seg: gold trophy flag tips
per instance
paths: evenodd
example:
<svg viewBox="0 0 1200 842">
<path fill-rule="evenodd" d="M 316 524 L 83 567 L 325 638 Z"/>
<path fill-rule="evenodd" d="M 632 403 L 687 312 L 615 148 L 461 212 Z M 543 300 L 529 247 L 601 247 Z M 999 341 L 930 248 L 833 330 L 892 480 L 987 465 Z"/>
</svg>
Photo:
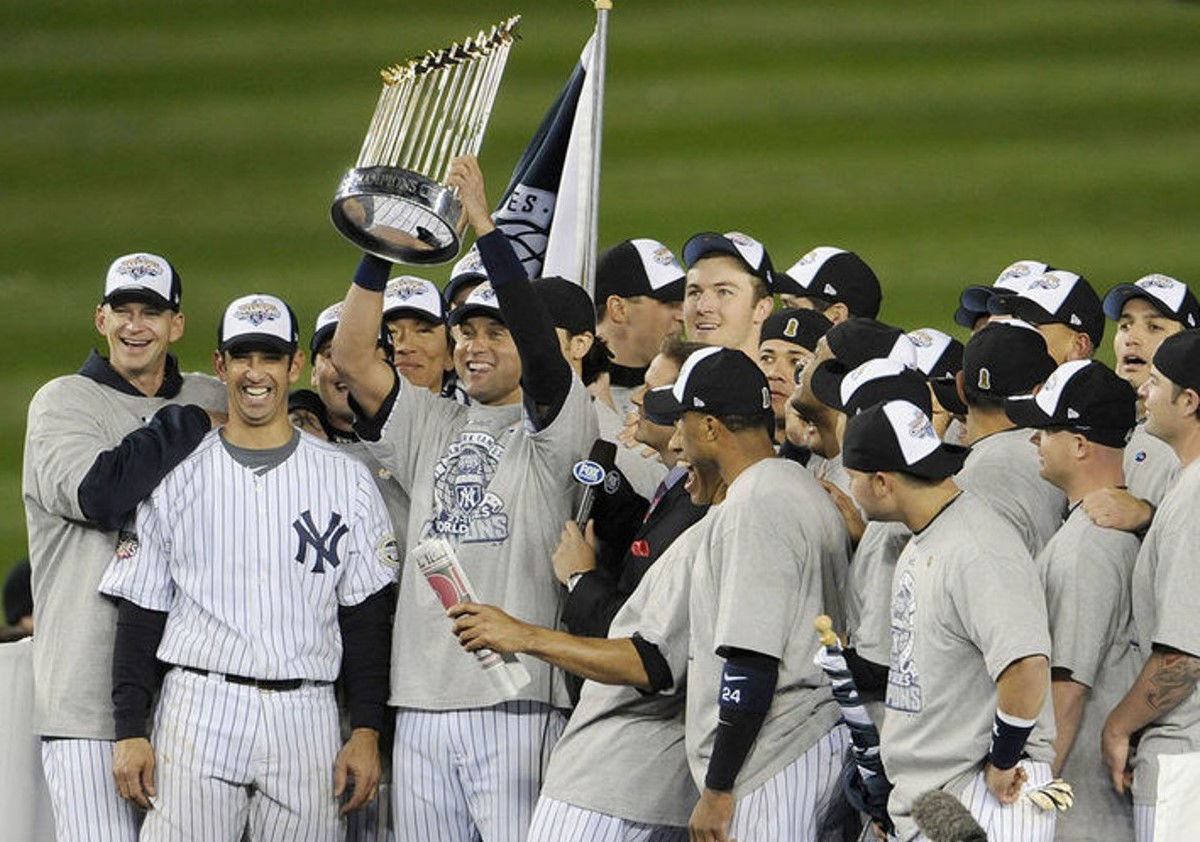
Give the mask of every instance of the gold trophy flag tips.
<svg viewBox="0 0 1200 842">
<path fill-rule="evenodd" d="M 330 214 L 338 230 L 366 251 L 394 261 L 422 264 L 446 262 L 457 255 L 461 242 L 461 209 L 456 195 L 442 184 L 453 158 L 478 153 L 520 19 L 518 14 L 464 40 L 381 69 L 382 89 L 355 167 L 342 177 Z"/>
</svg>

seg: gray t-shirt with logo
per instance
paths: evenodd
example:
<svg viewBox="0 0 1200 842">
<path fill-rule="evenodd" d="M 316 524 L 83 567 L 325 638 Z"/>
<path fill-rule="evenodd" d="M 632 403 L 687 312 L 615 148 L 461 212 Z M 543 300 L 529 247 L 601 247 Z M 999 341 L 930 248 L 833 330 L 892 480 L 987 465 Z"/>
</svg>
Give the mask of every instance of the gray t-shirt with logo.
<svg viewBox="0 0 1200 842">
<path fill-rule="evenodd" d="M 1075 807 L 1058 818 L 1056 840 L 1086 840 L 1133 837 L 1132 813 L 1126 798 L 1117 795 L 1101 759 L 1100 738 L 1105 719 L 1137 679 L 1142 659 L 1134 643 L 1130 582 L 1140 543 L 1134 535 L 1096 526 L 1078 504 L 1063 525 L 1038 556 L 1037 563 L 1045 589 L 1052 645 L 1051 667 L 1070 671 L 1070 678 L 1090 688 L 1077 734 L 1061 776 L 1072 784 L 1076 798 Z"/>
<path fill-rule="evenodd" d="M 551 558 L 571 509 L 576 485 L 571 466 L 586 456 L 597 435 L 596 417 L 588 393 L 576 377 L 555 419 L 543 429 L 536 429 L 519 403 L 500 406 L 463 406 L 402 382 L 379 441 L 368 443 L 368 449 L 408 492 L 411 500 L 406 551 L 428 538 L 449 539 L 479 599 L 498 606 L 519 619 L 554 628 L 562 589 L 554 576 Z M 402 565 L 393 641 L 390 705 L 430 710 L 487 707 L 506 701 L 472 655 L 460 647 L 439 599 L 413 564 Z M 552 668 L 535 658 L 520 658 L 533 679 L 515 698 L 566 706 L 567 698 L 562 678 L 551 682 Z"/>
<path fill-rule="evenodd" d="M 1044 596 L 1035 565 L 1013 528 L 970 491 L 965 491 L 910 540 L 896 566 L 892 602 L 892 646 L 881 750 L 887 775 L 894 783 L 888 806 L 900 840 L 911 840 L 919 832 L 911 816 L 912 802 L 923 793 L 941 787 L 953 791 L 981 769 L 988 754 L 996 705 L 996 680 L 1011 663 L 1027 656 L 1051 654 Z M 1053 709 L 1048 686 L 1045 704 L 1024 749 L 1031 758 L 1048 762 L 1053 759 Z"/>
<path fill-rule="evenodd" d="M 688 662 L 689 624 L 688 604 L 693 559 L 706 533 L 706 522 L 718 508 L 712 506 L 705 517 L 676 538 L 648 572 L 613 621 L 608 637 L 616 639 L 638 636 L 655 645 L 671 669 L 673 687 L 651 696 L 632 688 L 585 681 L 579 702 L 553 752 L 542 791 L 548 797 L 601 813 L 648 824 L 685 827 L 699 794 L 689 772 L 684 742 L 684 712 Z"/>
<path fill-rule="evenodd" d="M 832 593 L 826 588 L 830 569 L 845 569 L 850 551 L 843 522 L 828 494 L 804 468 L 788 460 L 770 457 L 747 468 L 730 485 L 724 502 L 703 522 L 706 531 L 696 554 L 689 608 L 691 618 L 690 649 L 692 661 L 688 676 L 686 730 L 688 760 L 698 788 L 703 785 L 717 729 L 719 688 L 725 660 L 716 653 L 723 648 L 745 649 L 781 659 L 775 694 L 764 723 L 738 777 L 734 792 L 739 798 L 788 766 L 835 726 L 840 715 L 824 673 L 812 661 L 819 644 L 812 621 L 822 613 L 838 615 L 841 606 L 826 604 Z"/>
<path fill-rule="evenodd" d="M 1018 428 L 994 433 L 975 442 L 955 480 L 960 487 L 973 493 L 987 501 L 995 512 L 1005 518 L 1015 528 L 1031 556 L 1036 556 L 1062 524 L 1066 511 L 1066 498 L 1062 491 L 1040 476 L 1040 463 L 1037 446 L 1031 442 L 1032 430 Z"/>
<path fill-rule="evenodd" d="M 888 664 L 891 650 L 891 615 L 890 608 L 893 576 L 897 562 L 913 533 L 901 522 L 871 521 L 867 525 L 850 564 L 847 600 L 848 629 L 851 644 L 860 656 L 878 664 Z"/>
<path fill-rule="evenodd" d="M 87 524 L 78 496 L 80 485 L 100 453 L 117 447 L 125 436 L 141 427 L 166 404 L 196 404 L 208 409 L 225 410 L 227 389 L 216 378 L 201 374 L 185 374 L 179 393 L 171 399 L 128 394 L 76 373 L 52 380 L 39 389 L 29 405 L 24 461 L 23 484 L 37 630 L 33 640 L 35 691 L 34 728 L 43 736 L 110 740 L 115 738 L 111 697 L 116 604 L 98 594 L 97 587 L 118 546 L 118 533 Z"/>
<path fill-rule="evenodd" d="M 1127 488 L 1132 495 L 1157 507 L 1178 475 L 1181 468 L 1178 457 L 1167 443 L 1146 431 L 1144 421 L 1135 427 L 1124 449 L 1123 467 Z"/>
<path fill-rule="evenodd" d="M 1200 546 L 1200 459 L 1185 467 L 1162 501 L 1141 547 L 1133 574 L 1133 610 L 1139 644 L 1148 658 L 1153 644 L 1170 647 L 1200 658 L 1200 613 L 1197 609 L 1197 598 L 1200 593 L 1200 565 L 1197 561 L 1197 550 Z M 1135 804 L 1153 804 L 1156 798 L 1159 755 L 1200 752 L 1200 689 L 1194 689 L 1191 695 L 1172 710 L 1161 715 L 1145 729 L 1136 755 L 1133 792 Z"/>
</svg>

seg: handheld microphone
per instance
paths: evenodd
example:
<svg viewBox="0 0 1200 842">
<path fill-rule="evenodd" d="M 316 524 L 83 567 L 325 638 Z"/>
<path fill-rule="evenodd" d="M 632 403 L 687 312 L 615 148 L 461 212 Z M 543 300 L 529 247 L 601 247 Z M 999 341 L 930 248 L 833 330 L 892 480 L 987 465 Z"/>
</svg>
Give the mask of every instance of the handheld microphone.
<svg viewBox="0 0 1200 842">
<path fill-rule="evenodd" d="M 582 530 L 591 516 L 597 490 L 604 482 L 607 476 L 614 470 L 617 451 L 617 444 L 598 438 L 594 443 L 587 459 L 575 463 L 572 473 L 576 481 L 585 487 L 574 518 Z"/>
<path fill-rule="evenodd" d="M 987 834 L 961 802 L 951 794 L 941 790 L 932 790 L 921 795 L 915 799 L 911 812 L 912 817 L 922 832 L 929 838 L 930 842 L 987 842 Z"/>
</svg>

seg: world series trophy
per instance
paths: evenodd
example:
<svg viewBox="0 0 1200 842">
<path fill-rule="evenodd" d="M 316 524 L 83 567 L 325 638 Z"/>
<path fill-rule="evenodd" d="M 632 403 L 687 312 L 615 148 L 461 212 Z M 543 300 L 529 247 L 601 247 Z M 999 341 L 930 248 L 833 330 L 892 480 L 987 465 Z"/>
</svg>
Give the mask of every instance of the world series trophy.
<svg viewBox="0 0 1200 842">
<path fill-rule="evenodd" d="M 449 261 L 459 253 L 465 221 L 456 191 L 443 185 L 451 160 L 460 155 L 477 155 L 521 16 L 515 16 L 450 47 L 381 70 L 384 85 L 355 167 L 342 177 L 330 211 L 334 226 L 362 250 L 391 261 L 413 264 L 435 264 Z"/>
</svg>

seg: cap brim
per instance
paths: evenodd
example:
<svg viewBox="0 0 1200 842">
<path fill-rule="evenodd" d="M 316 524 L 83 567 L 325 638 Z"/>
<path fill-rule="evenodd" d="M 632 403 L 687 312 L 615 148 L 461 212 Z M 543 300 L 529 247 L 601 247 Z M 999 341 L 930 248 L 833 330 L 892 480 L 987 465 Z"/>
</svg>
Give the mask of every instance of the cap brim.
<svg viewBox="0 0 1200 842">
<path fill-rule="evenodd" d="M 499 308 L 476 304 L 465 304 L 451 312 L 448 318 L 448 324 L 452 326 L 456 325 L 471 317 L 480 316 L 489 317 L 504 324 L 504 320 Z"/>
<path fill-rule="evenodd" d="M 774 274 L 764 270 L 757 270 L 749 264 L 733 242 L 723 235 L 709 232 L 695 235 L 686 242 L 682 253 L 685 267 L 691 268 L 698 261 L 707 256 L 718 255 L 726 255 L 734 257 L 750 274 L 764 281 L 772 293 L 778 291 L 773 281 Z"/>
<path fill-rule="evenodd" d="M 1011 396 L 1005 399 L 1005 412 L 1009 419 L 1020 428 L 1039 429 L 1057 425 L 1052 416 L 1048 415 L 1037 403 L 1033 395 Z"/>
<path fill-rule="evenodd" d="M 331 340 L 336 330 L 337 322 L 326 325 L 314 333 L 310 340 L 310 352 L 316 354 L 319 348 L 326 342 Z"/>
<path fill-rule="evenodd" d="M 975 322 L 981 317 L 985 317 L 990 314 L 986 311 L 977 311 L 969 309 L 963 306 L 959 306 L 954 313 L 953 319 L 956 324 L 964 328 L 974 330 Z"/>
<path fill-rule="evenodd" d="M 937 480 L 944 479 L 958 473 L 970 452 L 970 448 L 943 442 L 938 448 L 922 459 L 899 470 L 928 480 Z"/>
<path fill-rule="evenodd" d="M 840 412 L 845 412 L 845 407 L 841 400 L 841 386 L 844 379 L 850 370 L 846 365 L 835 360 L 826 360 L 814 370 L 810 383 L 813 394 L 825 405 Z"/>
<path fill-rule="evenodd" d="M 1168 308 L 1164 302 L 1150 294 L 1143 289 L 1132 284 L 1121 284 L 1110 290 L 1105 296 L 1102 306 L 1105 315 L 1109 320 L 1119 321 L 1125 303 L 1134 298 L 1141 298 L 1149 302 L 1164 317 L 1178 321 L 1180 317 Z"/>
<path fill-rule="evenodd" d="M 126 287 L 114 291 L 103 298 L 102 303 L 112 306 L 117 306 L 121 304 L 134 302 L 147 304 L 165 309 L 173 310 L 177 307 L 155 290 L 144 287 Z"/>
<path fill-rule="evenodd" d="M 382 317 L 384 321 L 402 317 L 409 317 L 416 318 L 431 324 L 445 324 L 444 320 L 426 310 L 418 308 L 406 306 L 396 306 L 383 311 Z"/>
<path fill-rule="evenodd" d="M 684 413 L 686 409 L 675 397 L 671 387 L 665 386 L 645 391 L 643 398 L 643 410 L 648 420 L 656 424 L 664 426 L 673 425 Z"/>
<path fill-rule="evenodd" d="M 1058 321 L 1053 315 L 1035 302 L 1016 294 L 995 295 L 988 301 L 988 310 L 990 314 L 1013 316 L 1034 325 L 1053 323 Z"/>
<path fill-rule="evenodd" d="M 960 295 L 960 306 L 965 310 L 982 313 L 986 313 L 989 300 L 998 293 L 995 287 L 981 285 L 972 285 L 965 288 Z"/>
<path fill-rule="evenodd" d="M 248 351 L 261 351 L 291 354 L 295 352 L 298 344 L 284 340 L 274 334 L 250 333 L 237 335 L 219 344 L 218 350 L 222 352 L 235 350 Z"/>
<path fill-rule="evenodd" d="M 967 408 L 958 393 L 956 380 L 948 378 L 936 378 L 928 381 L 939 404 L 945 409 L 955 415 L 966 416 Z"/>
</svg>

